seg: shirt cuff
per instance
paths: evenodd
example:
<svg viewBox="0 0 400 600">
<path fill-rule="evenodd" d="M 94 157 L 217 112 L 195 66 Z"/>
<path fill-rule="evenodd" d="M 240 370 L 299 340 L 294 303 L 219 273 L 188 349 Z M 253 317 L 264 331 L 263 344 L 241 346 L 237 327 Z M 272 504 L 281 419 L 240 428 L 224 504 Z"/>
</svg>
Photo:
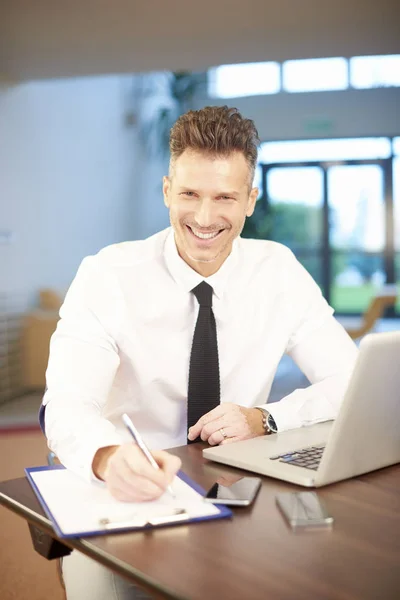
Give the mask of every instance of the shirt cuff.
<svg viewBox="0 0 400 600">
<path fill-rule="evenodd" d="M 290 407 L 286 406 L 279 401 L 269 404 L 262 405 L 260 408 L 267 410 L 274 420 L 277 428 L 277 432 L 280 432 L 302 426 L 301 422 L 297 423 L 297 421 L 291 413 L 290 415 Z"/>
<path fill-rule="evenodd" d="M 337 414 L 327 399 L 321 393 L 319 399 L 317 408 L 313 402 L 308 408 L 304 398 L 306 390 L 312 388 L 312 385 L 308 388 L 296 390 L 289 395 L 279 401 L 259 406 L 268 411 L 274 419 L 278 433 L 285 431 L 326 421 L 336 418 Z M 297 400 L 301 400 L 300 411 L 297 405 Z"/>
</svg>

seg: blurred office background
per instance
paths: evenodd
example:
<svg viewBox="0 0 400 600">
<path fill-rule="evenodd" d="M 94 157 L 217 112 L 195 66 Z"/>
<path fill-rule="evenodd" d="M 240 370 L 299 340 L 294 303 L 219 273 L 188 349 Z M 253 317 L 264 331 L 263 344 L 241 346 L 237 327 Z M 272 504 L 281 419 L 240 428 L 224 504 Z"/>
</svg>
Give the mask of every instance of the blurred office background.
<svg viewBox="0 0 400 600">
<path fill-rule="evenodd" d="M 262 141 L 256 178 L 260 193 L 255 214 L 246 224 L 243 235 L 276 240 L 289 246 L 320 285 L 325 296 L 356 340 L 368 330 L 400 328 L 400 119 L 400 8 L 397 1 L 338 0 L 334 3 L 252 0 L 194 4 L 182 1 L 134 3 L 124 0 L 109 3 L 90 1 L 62 3 L 20 0 L 2 3 L 0 71 L 0 425 L 35 422 L 37 406 L 43 389 L 49 339 L 58 319 L 58 309 L 83 257 L 117 241 L 141 239 L 169 225 L 168 214 L 162 202 L 161 178 L 168 168 L 168 130 L 180 113 L 209 104 L 230 104 L 255 121 Z M 274 401 L 304 381 L 290 362 L 283 360 L 271 397 Z"/>
<path fill-rule="evenodd" d="M 167 169 L 166 141 L 169 126 L 181 112 L 209 104 L 233 104 L 257 123 L 262 142 L 256 180 L 261 190 L 254 218 L 247 223 L 244 234 L 278 240 L 290 246 L 320 285 L 325 295 L 357 339 L 367 329 L 399 329 L 400 231 L 400 8 L 398 0 L 318 0 L 207 0 L 197 3 L 186 0 L 68 0 L 1 0 L 0 11 L 0 479 L 24 476 L 23 467 L 44 464 L 47 451 L 44 438 L 37 429 L 37 410 L 43 390 L 49 339 L 57 321 L 59 305 L 83 257 L 117 241 L 141 239 L 169 225 L 161 194 L 161 177 Z M 5 510 L 0 512 L 0 598 L 60 599 L 64 597 L 54 565 L 33 552 L 26 522 Z M 275 401 L 306 381 L 288 359 L 281 361 L 270 397 Z"/>
</svg>

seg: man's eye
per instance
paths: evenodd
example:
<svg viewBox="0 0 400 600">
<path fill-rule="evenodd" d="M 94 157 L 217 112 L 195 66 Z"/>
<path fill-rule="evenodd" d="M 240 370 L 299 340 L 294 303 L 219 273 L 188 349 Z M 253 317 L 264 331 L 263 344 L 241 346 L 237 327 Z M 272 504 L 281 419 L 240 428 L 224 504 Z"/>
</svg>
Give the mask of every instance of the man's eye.
<svg viewBox="0 0 400 600">
<path fill-rule="evenodd" d="M 183 195 L 187 196 L 192 197 L 194 196 L 194 192 L 186 191 L 187 192 L 183 192 Z"/>
<path fill-rule="evenodd" d="M 228 196 L 222 195 L 224 196 L 220 196 L 221 199 L 226 200 L 230 200 L 231 198 L 232 197 Z"/>
</svg>

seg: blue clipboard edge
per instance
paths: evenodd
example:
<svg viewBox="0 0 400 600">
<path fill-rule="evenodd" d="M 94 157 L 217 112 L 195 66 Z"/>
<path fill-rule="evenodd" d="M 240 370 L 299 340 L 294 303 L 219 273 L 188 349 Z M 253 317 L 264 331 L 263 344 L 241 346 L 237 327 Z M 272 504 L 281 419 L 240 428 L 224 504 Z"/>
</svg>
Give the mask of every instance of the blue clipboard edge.
<svg viewBox="0 0 400 600">
<path fill-rule="evenodd" d="M 215 508 L 220 512 L 214 515 L 209 515 L 185 521 L 174 522 L 166 524 L 152 525 L 147 525 L 143 527 L 138 527 L 115 529 L 111 531 L 103 530 L 83 532 L 68 534 L 64 534 L 59 527 L 46 503 L 42 497 L 38 488 L 30 474 L 42 471 L 65 470 L 64 465 L 55 465 L 52 466 L 28 467 L 24 469 L 27 478 L 34 491 L 37 498 L 48 519 L 50 520 L 55 531 L 58 537 L 62 539 L 69 538 L 84 538 L 108 534 L 109 535 L 125 532 L 142 531 L 162 527 L 184 525 L 198 522 L 232 517 L 232 511 L 224 505 L 214 504 Z M 179 470 L 178 476 L 198 493 L 204 496 L 205 492 L 204 488 L 191 479 L 188 475 Z"/>
</svg>

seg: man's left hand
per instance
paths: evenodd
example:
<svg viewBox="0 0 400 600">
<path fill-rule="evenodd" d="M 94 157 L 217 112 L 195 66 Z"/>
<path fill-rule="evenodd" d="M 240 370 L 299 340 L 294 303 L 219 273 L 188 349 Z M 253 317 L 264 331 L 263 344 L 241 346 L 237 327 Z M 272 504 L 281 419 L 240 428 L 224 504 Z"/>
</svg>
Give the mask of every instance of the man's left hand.
<svg viewBox="0 0 400 600">
<path fill-rule="evenodd" d="M 231 403 L 224 403 L 204 415 L 189 429 L 188 436 L 188 440 L 194 440 L 200 436 L 203 441 L 207 441 L 211 445 L 220 445 L 234 442 L 259 436 L 264 434 L 264 430 L 262 424 L 262 415 L 260 411 L 254 408 L 247 408 Z"/>
</svg>

